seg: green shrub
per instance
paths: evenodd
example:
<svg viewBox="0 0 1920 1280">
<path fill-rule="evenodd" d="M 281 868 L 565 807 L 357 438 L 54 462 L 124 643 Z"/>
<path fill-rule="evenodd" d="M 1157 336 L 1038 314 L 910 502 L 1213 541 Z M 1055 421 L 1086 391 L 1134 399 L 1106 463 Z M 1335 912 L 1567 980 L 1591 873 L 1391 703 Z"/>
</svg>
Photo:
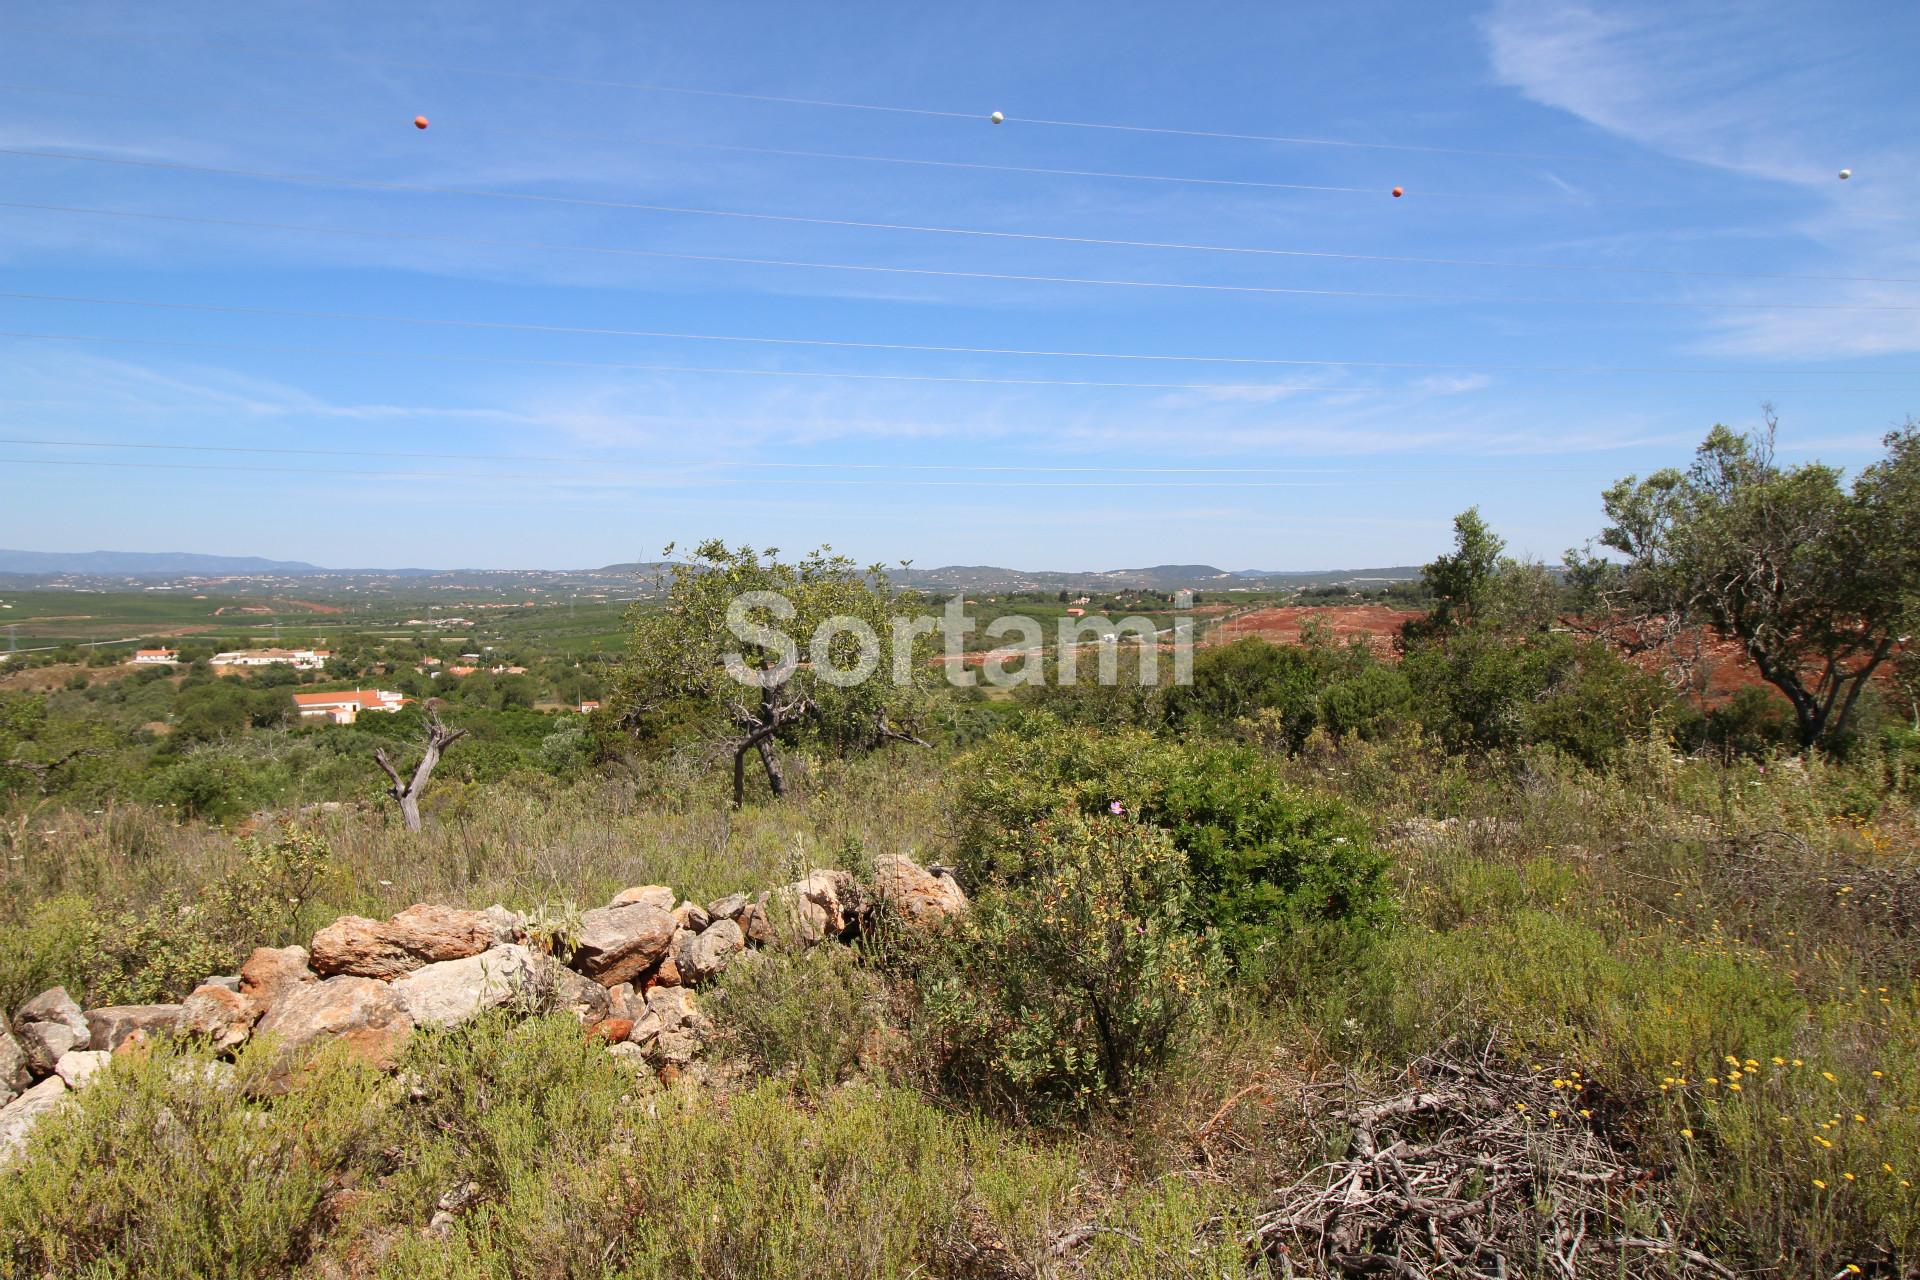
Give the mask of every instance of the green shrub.
<svg viewBox="0 0 1920 1280">
<path fill-rule="evenodd" d="M 1413 691 L 1413 714 L 1454 752 L 1506 751 L 1533 743 L 1551 745 L 1588 763 L 1602 763 L 1629 742 L 1646 736 L 1672 701 L 1671 691 L 1656 677 L 1640 671 L 1603 645 L 1555 632 L 1511 636 L 1488 629 L 1467 628 L 1424 640 L 1409 649 L 1401 668 Z"/>
<path fill-rule="evenodd" d="M 388 1087 L 374 1071 L 348 1063 L 339 1051 L 322 1054 L 307 1085 L 282 1097 L 252 1097 L 271 1051 L 250 1046 L 224 1081 L 216 1063 L 162 1044 L 143 1055 L 122 1055 L 67 1108 L 38 1124 L 20 1163 L 0 1177 L 0 1276 L 80 1276 L 145 1280 L 249 1280 L 285 1274 L 305 1257 L 317 1227 L 322 1199 L 362 1157 Z"/>
<path fill-rule="evenodd" d="M 1198 996 L 1211 980 L 1211 946 L 1188 930 L 1190 888 L 1186 860 L 1164 832 L 1132 819 L 1068 814 L 1029 831 L 1024 852 L 1032 872 L 1017 883 L 983 891 L 917 975 L 922 1004 L 950 1085 L 1020 1109 L 1079 1110 L 1133 1093 L 1170 1059 L 1194 1024 Z"/>
<path fill-rule="evenodd" d="M 1302 646 L 1277 645 L 1255 637 L 1249 637 L 1203 650 L 1194 658 L 1192 683 L 1168 694 L 1168 717 L 1175 726 L 1217 730 L 1262 711 L 1276 712 L 1291 746 L 1297 747 L 1318 723 L 1320 694 L 1327 677 L 1328 655 Z"/>
<path fill-rule="evenodd" d="M 714 1002 L 718 1023 L 730 1047 L 766 1071 L 790 1074 L 809 1089 L 823 1090 L 853 1075 L 871 1041 L 884 1028 L 885 994 L 878 976 L 863 968 L 852 948 L 828 946 L 794 950 L 776 949 L 747 952 L 729 967 Z"/>
<path fill-rule="evenodd" d="M 1029 831 L 1056 813 L 1102 814 L 1114 807 L 1166 832 L 1187 860 L 1192 896 L 1190 927 L 1207 930 L 1238 960 L 1299 926 L 1331 923 L 1374 924 L 1386 913 L 1385 861 L 1372 846 L 1366 826 L 1344 806 L 1284 785 L 1260 753 L 1244 745 L 1167 742 L 1139 732 L 1103 733 L 1036 718 L 1019 734 L 1002 735 L 963 758 L 957 769 L 962 860 L 973 882 L 1018 884 L 1036 873 Z"/>
</svg>

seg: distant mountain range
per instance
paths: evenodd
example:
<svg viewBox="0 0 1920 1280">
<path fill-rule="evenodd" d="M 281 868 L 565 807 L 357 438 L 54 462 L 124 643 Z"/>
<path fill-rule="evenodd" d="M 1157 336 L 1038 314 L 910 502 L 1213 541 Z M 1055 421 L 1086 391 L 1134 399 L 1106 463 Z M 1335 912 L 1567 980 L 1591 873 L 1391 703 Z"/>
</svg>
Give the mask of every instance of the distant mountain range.
<svg viewBox="0 0 1920 1280">
<path fill-rule="evenodd" d="M 536 579 L 549 585 L 568 580 L 583 583 L 637 585 L 649 582 L 664 566 L 657 563 L 623 563 L 582 570 L 534 570 L 328 569 L 305 562 L 178 552 L 37 552 L 0 549 L 0 578 L 14 588 L 48 584 L 54 580 L 85 579 L 93 586 L 103 579 L 166 580 L 188 578 L 282 579 L 324 577 L 334 578 L 483 579 L 491 585 L 504 585 L 507 580 Z M 935 591 L 1178 590 L 1267 589 L 1333 583 L 1375 583 L 1416 579 L 1420 569 L 1412 566 L 1314 571 L 1224 570 L 1214 566 L 1189 564 L 1097 571 L 1020 570 L 993 566 L 956 566 L 895 570 L 889 575 L 900 585 Z"/>
</svg>

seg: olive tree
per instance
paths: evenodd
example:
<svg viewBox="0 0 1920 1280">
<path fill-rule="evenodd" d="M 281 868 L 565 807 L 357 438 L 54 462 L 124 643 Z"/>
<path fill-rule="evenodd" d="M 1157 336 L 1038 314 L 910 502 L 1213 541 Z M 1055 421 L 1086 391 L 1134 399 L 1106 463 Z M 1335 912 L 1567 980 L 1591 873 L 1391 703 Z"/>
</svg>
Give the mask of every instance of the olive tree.
<svg viewBox="0 0 1920 1280">
<path fill-rule="evenodd" d="M 783 796 L 786 786 L 779 748 L 804 734 L 842 749 L 860 749 L 894 741 L 921 742 L 909 727 L 933 675 L 924 638 L 932 623 L 907 619 L 915 597 L 895 594 L 879 566 L 863 570 L 825 546 L 787 564 L 775 549 L 733 548 L 716 539 L 698 546 L 691 561 L 669 565 L 661 583 L 663 600 L 653 607 L 642 603 L 631 615 L 631 650 L 620 677 L 615 707 L 621 724 L 638 736 L 697 735 L 732 760 L 735 805 L 744 802 L 747 758 L 757 755 L 773 796 Z"/>
<path fill-rule="evenodd" d="M 1763 677 L 1788 698 L 1803 747 L 1838 741 L 1863 691 L 1913 626 L 1920 597 L 1920 427 L 1911 421 L 1884 438 L 1886 454 L 1845 485 L 1840 470 L 1817 463 L 1783 466 L 1774 455 L 1775 420 L 1769 411 L 1763 430 L 1747 435 L 1717 425 L 1700 446 L 1690 467 L 1623 479 L 1603 494 L 1609 522 L 1600 543 L 1626 558 L 1623 566 L 1588 558 L 1573 567 L 1594 600 L 1609 606 L 1643 644 L 1701 625 L 1740 643 Z"/>
</svg>

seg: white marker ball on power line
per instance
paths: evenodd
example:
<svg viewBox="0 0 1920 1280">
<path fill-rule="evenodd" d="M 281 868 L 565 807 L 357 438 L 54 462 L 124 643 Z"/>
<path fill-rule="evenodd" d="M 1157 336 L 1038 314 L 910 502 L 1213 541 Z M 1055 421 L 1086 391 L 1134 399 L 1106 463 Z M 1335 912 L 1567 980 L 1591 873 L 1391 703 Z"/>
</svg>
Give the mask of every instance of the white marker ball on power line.
<svg viewBox="0 0 1920 1280">
<path fill-rule="evenodd" d="M 997 125 L 1003 123 L 1005 118 L 1003 112 L 996 110 L 991 113 L 990 118 L 990 122 Z"/>
<path fill-rule="evenodd" d="M 1853 171 L 1849 168 L 1844 168 L 1839 171 L 1838 175 L 1839 179 L 1844 180 L 1850 179 Z"/>
</svg>

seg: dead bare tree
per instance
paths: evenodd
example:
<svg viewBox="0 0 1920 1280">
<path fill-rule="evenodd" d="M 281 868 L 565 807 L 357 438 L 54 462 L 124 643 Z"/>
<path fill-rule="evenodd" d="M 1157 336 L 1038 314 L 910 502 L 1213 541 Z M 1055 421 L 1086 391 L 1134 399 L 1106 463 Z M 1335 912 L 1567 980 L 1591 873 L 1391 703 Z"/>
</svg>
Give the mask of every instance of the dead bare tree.
<svg viewBox="0 0 1920 1280">
<path fill-rule="evenodd" d="M 426 733 L 421 758 L 415 767 L 410 780 L 403 782 L 400 773 L 388 759 L 383 749 L 375 749 L 374 758 L 392 781 L 388 791 L 399 805 L 406 828 L 410 831 L 419 831 L 422 825 L 419 802 L 445 750 L 469 732 L 465 729 L 451 729 L 439 719 L 437 699 L 426 702 Z"/>
</svg>

